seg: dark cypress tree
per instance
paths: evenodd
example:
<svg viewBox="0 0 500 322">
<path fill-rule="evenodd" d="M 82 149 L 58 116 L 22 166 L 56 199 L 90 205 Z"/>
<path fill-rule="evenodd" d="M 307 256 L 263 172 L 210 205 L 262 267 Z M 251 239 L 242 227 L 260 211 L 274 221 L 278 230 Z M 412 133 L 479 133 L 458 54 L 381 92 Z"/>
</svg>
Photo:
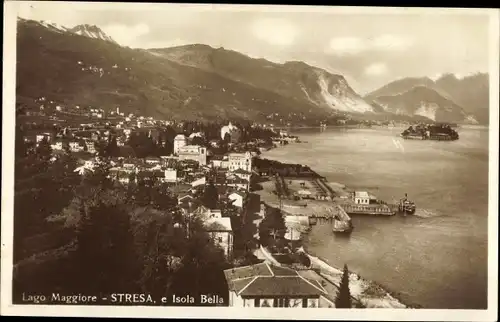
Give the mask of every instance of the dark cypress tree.
<svg viewBox="0 0 500 322">
<path fill-rule="evenodd" d="M 339 288 L 339 291 L 336 298 L 335 304 L 336 308 L 351 308 L 351 297 L 349 287 L 349 273 L 347 265 L 345 264 L 344 266 L 343 273 Z"/>
<path fill-rule="evenodd" d="M 52 149 L 48 140 L 45 136 L 38 144 L 35 150 L 36 155 L 38 159 L 46 162 L 51 158 L 52 153 Z"/>
<path fill-rule="evenodd" d="M 18 125 L 16 126 L 15 139 L 15 155 L 16 159 L 18 158 L 22 158 L 26 156 L 28 152 L 28 147 L 25 141 L 24 140 L 24 134 L 25 134 L 23 129 L 22 126 Z"/>
<path fill-rule="evenodd" d="M 130 228 L 130 218 L 128 214 L 120 205 L 103 201 L 99 197 L 97 203 L 86 208 L 83 204 L 80 208 L 81 218 L 77 231 L 77 246 L 75 254 L 76 273 L 82 282 L 75 291 L 105 294 L 115 292 L 132 292 L 136 290 L 138 262 L 136 260 L 132 232 Z"/>
<path fill-rule="evenodd" d="M 105 155 L 111 157 L 115 157 L 119 156 L 120 150 L 117 144 L 117 140 L 116 136 L 112 136 L 109 140 L 109 141 L 105 149 Z"/>
<path fill-rule="evenodd" d="M 218 193 L 217 189 L 214 184 L 211 180 L 205 187 L 204 193 L 202 198 L 202 202 L 204 206 L 211 209 L 215 209 L 217 207 L 218 201 Z"/>
</svg>

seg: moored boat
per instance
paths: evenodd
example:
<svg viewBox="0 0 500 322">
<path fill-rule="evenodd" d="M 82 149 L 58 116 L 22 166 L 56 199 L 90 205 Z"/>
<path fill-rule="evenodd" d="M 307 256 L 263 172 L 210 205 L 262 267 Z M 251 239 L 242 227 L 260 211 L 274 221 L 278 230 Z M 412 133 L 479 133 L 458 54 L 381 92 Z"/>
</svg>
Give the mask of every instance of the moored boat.
<svg viewBox="0 0 500 322">
<path fill-rule="evenodd" d="M 351 233 L 353 229 L 353 224 L 352 226 L 351 220 L 346 221 L 342 220 L 339 220 L 335 218 L 333 220 L 332 231 L 335 233 Z"/>
<path fill-rule="evenodd" d="M 352 222 L 351 219 L 341 206 L 337 206 L 336 209 L 335 213 L 333 215 L 332 227 L 332 231 L 335 233 L 348 233 L 352 232 L 353 228 Z"/>
</svg>

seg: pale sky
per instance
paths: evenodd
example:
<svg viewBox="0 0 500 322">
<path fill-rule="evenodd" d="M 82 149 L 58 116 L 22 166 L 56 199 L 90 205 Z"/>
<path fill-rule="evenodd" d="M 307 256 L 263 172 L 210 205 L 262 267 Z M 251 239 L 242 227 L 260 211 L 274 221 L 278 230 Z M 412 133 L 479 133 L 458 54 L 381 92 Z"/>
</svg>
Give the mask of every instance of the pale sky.
<svg viewBox="0 0 500 322">
<path fill-rule="evenodd" d="M 454 73 L 461 75 L 488 71 L 488 61 L 489 21 L 487 12 L 470 14 L 470 9 L 445 13 L 436 9 L 408 9 L 404 12 L 399 11 L 383 12 L 370 8 L 357 12 L 331 8 L 311 10 L 276 6 L 266 9 L 261 6 L 198 5 L 160 4 L 139 4 L 127 5 L 116 3 L 99 4 L 60 2 L 25 2 L 20 7 L 19 16 L 23 18 L 48 21 L 69 27 L 81 24 L 95 24 L 122 45 L 137 48 L 156 48 L 198 43 L 235 50 L 256 58 L 263 58 L 280 63 L 292 60 L 299 60 L 344 75 L 355 90 L 363 94 L 398 78 L 421 76 L 435 77 L 444 73 Z"/>
</svg>

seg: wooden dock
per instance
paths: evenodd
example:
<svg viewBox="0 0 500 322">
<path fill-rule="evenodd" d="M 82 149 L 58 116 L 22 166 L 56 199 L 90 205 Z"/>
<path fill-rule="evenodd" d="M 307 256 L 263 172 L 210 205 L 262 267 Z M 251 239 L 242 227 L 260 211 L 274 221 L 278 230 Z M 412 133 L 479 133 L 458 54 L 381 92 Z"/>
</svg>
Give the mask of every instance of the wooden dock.
<svg viewBox="0 0 500 322">
<path fill-rule="evenodd" d="M 396 214 L 398 207 L 397 205 L 381 204 L 373 205 L 369 205 L 349 204 L 348 203 L 340 205 L 347 214 L 364 215 L 376 215 L 391 216 Z"/>
</svg>

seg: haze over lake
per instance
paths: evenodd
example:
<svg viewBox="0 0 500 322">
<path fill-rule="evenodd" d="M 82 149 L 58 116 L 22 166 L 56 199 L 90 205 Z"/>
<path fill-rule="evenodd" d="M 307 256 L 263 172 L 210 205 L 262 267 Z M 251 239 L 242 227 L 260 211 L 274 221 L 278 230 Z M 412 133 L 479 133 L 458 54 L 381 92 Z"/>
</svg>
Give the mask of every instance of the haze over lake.
<svg viewBox="0 0 500 322">
<path fill-rule="evenodd" d="M 406 193 L 417 205 L 416 216 L 402 217 L 398 216 L 388 217 L 353 216 L 354 230 L 350 237 L 334 236 L 329 226 L 314 226 L 306 242 L 309 251 L 336 266 L 348 264 L 350 269 L 364 277 L 378 282 L 397 293 L 403 301 L 419 304 L 426 308 L 471 309 L 487 309 L 487 262 L 488 186 L 488 127 L 463 127 L 458 129 L 461 140 L 450 142 L 403 140 L 397 136 L 403 129 L 328 129 L 323 132 L 312 130 L 296 132 L 304 143 L 293 144 L 266 152 L 263 157 L 286 162 L 306 164 L 330 181 L 344 183 L 350 188 L 369 191 L 389 203 L 400 198 Z"/>
</svg>

